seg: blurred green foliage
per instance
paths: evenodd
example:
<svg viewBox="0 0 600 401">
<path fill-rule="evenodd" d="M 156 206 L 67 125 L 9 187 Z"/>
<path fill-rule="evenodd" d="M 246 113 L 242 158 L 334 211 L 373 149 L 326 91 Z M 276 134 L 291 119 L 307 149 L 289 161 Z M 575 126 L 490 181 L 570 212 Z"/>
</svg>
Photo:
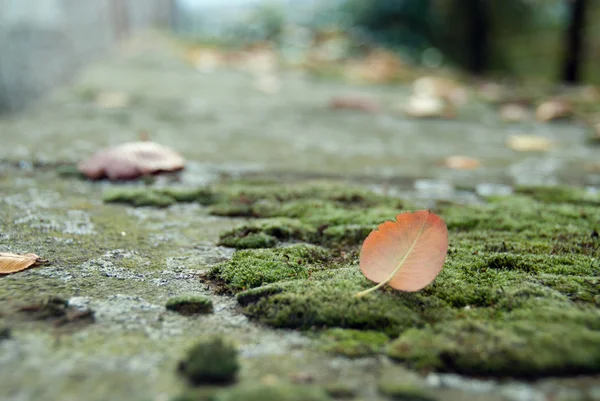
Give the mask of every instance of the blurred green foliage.
<svg viewBox="0 0 600 401">
<path fill-rule="evenodd" d="M 460 0 L 345 0 L 341 5 L 350 18 L 348 27 L 359 31 L 375 42 L 398 49 L 410 60 L 420 61 L 419 55 L 429 47 L 439 49 L 444 56 L 446 64 L 463 68 L 467 66 L 469 54 L 468 41 L 469 14 L 466 10 L 467 2 Z M 504 0 L 500 1 L 482 1 L 487 13 L 488 36 L 489 74 L 497 76 L 507 76 L 545 81 L 555 81 L 560 74 L 564 53 L 564 38 L 569 16 L 569 2 L 564 0 Z M 585 44 L 586 53 L 583 64 L 583 77 L 586 82 L 600 83 L 600 71 L 595 60 L 600 59 L 600 25 L 594 23 L 600 16 L 600 2 L 590 1 L 586 17 Z"/>
</svg>

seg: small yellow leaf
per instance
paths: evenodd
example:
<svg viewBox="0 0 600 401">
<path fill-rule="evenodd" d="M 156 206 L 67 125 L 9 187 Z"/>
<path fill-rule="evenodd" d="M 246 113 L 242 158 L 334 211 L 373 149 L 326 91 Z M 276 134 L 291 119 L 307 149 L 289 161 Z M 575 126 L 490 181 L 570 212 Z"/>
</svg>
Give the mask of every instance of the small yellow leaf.
<svg viewBox="0 0 600 401">
<path fill-rule="evenodd" d="M 456 170 L 474 170 L 480 168 L 482 164 L 481 164 L 480 160 L 464 156 L 450 156 L 443 160 L 444 166 L 451 169 Z"/>
<path fill-rule="evenodd" d="M 31 253 L 21 255 L 9 253 L 0 253 L 0 275 L 8 274 L 18 272 L 24 270 L 28 268 L 37 266 L 48 263 L 48 261 L 41 259 L 38 255 Z"/>
<path fill-rule="evenodd" d="M 567 101 L 562 99 L 551 99 L 542 103 L 537 107 L 536 112 L 536 117 L 539 121 L 544 122 L 548 122 L 561 119 L 566 119 L 572 117 L 573 113 L 573 109 L 571 104 Z"/>
<path fill-rule="evenodd" d="M 531 151 L 535 152 L 536 151 L 540 152 L 547 151 L 553 146 L 553 142 L 547 138 L 534 135 L 512 135 L 507 140 L 507 146 L 514 150 L 524 152 Z"/>
</svg>

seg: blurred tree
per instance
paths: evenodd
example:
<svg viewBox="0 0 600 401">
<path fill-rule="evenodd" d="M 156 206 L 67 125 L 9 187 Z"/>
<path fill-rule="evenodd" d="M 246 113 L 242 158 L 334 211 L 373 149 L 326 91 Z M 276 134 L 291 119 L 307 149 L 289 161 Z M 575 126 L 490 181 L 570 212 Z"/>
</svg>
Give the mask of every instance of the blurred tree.
<svg viewBox="0 0 600 401">
<path fill-rule="evenodd" d="M 566 2 L 570 3 L 570 11 L 568 28 L 566 32 L 565 43 L 565 51 L 562 75 L 562 80 L 567 83 L 578 83 L 580 79 L 581 66 L 583 65 L 584 51 L 585 18 L 588 2 L 585 0 L 569 0 Z"/>
<path fill-rule="evenodd" d="M 433 27 L 434 23 L 431 12 L 433 0 L 348 0 L 343 8 L 349 17 L 348 22 L 351 27 L 368 34 L 374 42 L 402 49 L 408 55 L 418 59 L 422 51 L 431 46 L 433 38 Z"/>
<path fill-rule="evenodd" d="M 465 12 L 467 13 L 468 27 L 466 42 L 468 45 L 468 62 L 467 66 L 469 71 L 476 75 L 480 75 L 484 73 L 488 70 L 488 57 L 489 45 L 488 41 L 489 31 L 489 24 L 487 0 L 468 0 L 466 3 Z"/>
<path fill-rule="evenodd" d="M 478 75 L 493 72 L 511 73 L 513 69 L 510 47 L 516 44 L 529 31 L 536 28 L 536 6 L 530 2 L 522 0 L 505 0 L 501 1 L 481 0 L 436 0 L 434 8 L 437 23 L 435 27 L 435 44 L 452 63 Z"/>
</svg>

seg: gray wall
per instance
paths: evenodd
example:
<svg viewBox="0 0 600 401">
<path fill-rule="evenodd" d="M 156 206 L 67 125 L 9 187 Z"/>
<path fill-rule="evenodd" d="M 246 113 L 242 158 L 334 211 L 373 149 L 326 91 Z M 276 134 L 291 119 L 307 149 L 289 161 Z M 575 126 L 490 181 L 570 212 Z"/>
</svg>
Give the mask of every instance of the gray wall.
<svg viewBox="0 0 600 401">
<path fill-rule="evenodd" d="M 174 9 L 174 0 L 0 0 L 0 113 L 19 110 L 49 89 L 68 80 L 78 68 L 102 54 L 118 41 L 142 29 L 156 25 L 169 26 L 172 19 L 171 14 Z"/>
</svg>

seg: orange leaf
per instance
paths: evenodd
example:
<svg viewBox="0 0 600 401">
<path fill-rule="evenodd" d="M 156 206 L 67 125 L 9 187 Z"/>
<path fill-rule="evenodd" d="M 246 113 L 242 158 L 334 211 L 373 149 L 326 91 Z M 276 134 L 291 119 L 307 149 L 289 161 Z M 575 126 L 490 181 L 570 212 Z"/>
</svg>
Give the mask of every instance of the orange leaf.
<svg viewBox="0 0 600 401">
<path fill-rule="evenodd" d="M 360 268 L 364 275 L 370 280 L 380 284 L 361 292 L 355 296 L 362 296 L 387 284 L 395 289 L 405 291 L 417 291 L 431 283 L 439 273 L 443 266 L 448 247 L 448 234 L 445 222 L 438 216 L 427 209 L 415 212 L 407 212 L 397 215 L 395 221 L 388 221 L 381 224 L 368 235 L 363 244 L 360 255 Z"/>
<path fill-rule="evenodd" d="M 21 255 L 9 253 L 0 253 L 0 275 L 13 273 L 21 271 L 26 269 L 32 267 L 47 263 L 47 261 L 42 259 L 37 255 L 32 253 Z"/>
</svg>

